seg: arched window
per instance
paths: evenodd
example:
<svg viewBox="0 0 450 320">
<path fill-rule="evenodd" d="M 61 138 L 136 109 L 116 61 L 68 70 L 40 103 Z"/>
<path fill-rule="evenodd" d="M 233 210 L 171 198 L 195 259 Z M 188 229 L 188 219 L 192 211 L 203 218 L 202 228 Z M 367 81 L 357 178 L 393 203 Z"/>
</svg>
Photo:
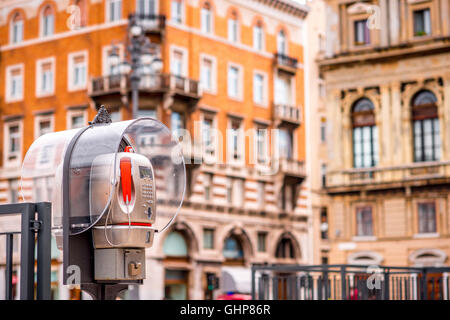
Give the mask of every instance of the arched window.
<svg viewBox="0 0 450 320">
<path fill-rule="evenodd" d="M 24 22 L 22 15 L 18 12 L 13 15 L 13 16 L 11 20 L 11 24 L 10 29 L 11 33 L 10 34 L 10 39 L 11 43 L 19 43 L 23 40 Z"/>
<path fill-rule="evenodd" d="M 54 31 L 54 15 L 52 7 L 49 5 L 45 7 L 44 7 L 42 11 L 41 22 L 41 32 L 44 37 L 53 35 Z"/>
<path fill-rule="evenodd" d="M 253 46 L 255 50 L 262 51 L 264 50 L 264 45 L 265 39 L 263 25 L 261 21 L 259 21 L 254 25 L 253 30 Z"/>
<path fill-rule="evenodd" d="M 277 38 L 277 53 L 282 55 L 286 55 L 288 50 L 287 45 L 287 40 L 286 35 L 284 30 L 280 30 L 278 33 Z"/>
<path fill-rule="evenodd" d="M 378 162 L 378 131 L 375 122 L 374 105 L 368 98 L 362 98 L 355 103 L 352 109 L 353 137 L 353 156 L 354 162 L 353 164 L 355 168 L 363 168 L 376 166 Z"/>
<path fill-rule="evenodd" d="M 187 257 L 188 255 L 188 248 L 186 240 L 182 233 L 181 233 L 177 231 L 172 231 L 166 238 L 163 245 L 163 251 L 166 256 L 171 257 Z"/>
<path fill-rule="evenodd" d="M 233 42 L 238 42 L 239 40 L 239 22 L 237 13 L 234 11 L 233 11 L 228 19 L 228 40 L 232 41 Z"/>
<path fill-rule="evenodd" d="M 235 260 L 242 260 L 244 257 L 243 251 L 241 243 L 237 237 L 233 235 L 232 235 L 225 239 L 225 241 L 223 251 L 223 255 L 226 259 Z"/>
<path fill-rule="evenodd" d="M 207 33 L 212 33 L 212 28 L 213 22 L 212 11 L 210 3 L 207 2 L 206 1 L 201 9 L 201 28 L 202 32 Z"/>
<path fill-rule="evenodd" d="M 287 237 L 288 236 L 283 236 L 278 243 L 276 248 L 276 252 L 275 254 L 276 258 L 291 258 L 291 259 L 295 258 L 295 254 L 294 245 L 291 238 Z"/>
<path fill-rule="evenodd" d="M 440 147 L 441 143 L 440 138 L 440 131 L 436 97 L 431 91 L 423 90 L 415 95 L 412 100 L 412 118 L 413 126 L 414 148 L 414 161 L 418 162 L 425 161 L 432 161 L 439 160 L 441 154 Z"/>
</svg>

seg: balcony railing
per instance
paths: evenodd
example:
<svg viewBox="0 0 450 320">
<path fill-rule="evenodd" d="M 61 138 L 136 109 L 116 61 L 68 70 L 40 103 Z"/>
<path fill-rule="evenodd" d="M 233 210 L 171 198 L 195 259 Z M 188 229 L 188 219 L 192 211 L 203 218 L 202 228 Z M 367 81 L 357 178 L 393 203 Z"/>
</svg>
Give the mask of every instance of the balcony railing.
<svg viewBox="0 0 450 320">
<path fill-rule="evenodd" d="M 141 76 L 141 80 L 139 85 L 139 89 L 145 91 L 173 91 L 177 94 L 189 96 L 196 98 L 200 97 L 201 93 L 200 87 L 198 81 L 183 77 L 169 74 L 145 74 Z M 129 77 L 125 75 L 110 75 L 108 76 L 104 76 L 92 79 L 90 91 L 90 95 L 96 96 L 118 92 L 125 92 L 131 90 Z"/>
<path fill-rule="evenodd" d="M 279 168 L 281 173 L 288 176 L 303 178 L 306 177 L 306 174 L 304 162 L 302 161 L 297 160 L 288 158 L 280 158 L 280 163 L 279 161 L 280 166 Z"/>
<path fill-rule="evenodd" d="M 298 125 L 301 123 L 301 111 L 300 106 L 296 106 L 284 104 L 275 104 L 274 107 L 274 120 L 280 122 L 286 122 Z"/>
<path fill-rule="evenodd" d="M 298 66 L 298 59 L 291 57 L 288 56 L 281 53 L 276 53 L 275 56 L 275 61 L 277 65 L 283 68 L 286 68 L 290 70 L 295 72 Z"/>
<path fill-rule="evenodd" d="M 159 32 L 163 30 L 164 30 L 166 22 L 166 18 L 164 15 L 160 15 L 141 13 L 134 13 L 136 14 L 131 14 L 129 15 L 129 19 L 131 19 L 135 17 L 142 27 L 144 32 Z"/>
<path fill-rule="evenodd" d="M 411 181 L 428 181 L 432 179 L 446 178 L 450 179 L 450 162 L 426 162 L 422 163 L 415 163 L 410 165 L 386 167 L 381 167 L 354 169 L 346 170 L 335 172 L 329 172 L 327 175 L 327 187 L 356 187 L 362 185 L 366 185 L 369 187 L 374 187 L 385 184 L 402 184 Z"/>
</svg>

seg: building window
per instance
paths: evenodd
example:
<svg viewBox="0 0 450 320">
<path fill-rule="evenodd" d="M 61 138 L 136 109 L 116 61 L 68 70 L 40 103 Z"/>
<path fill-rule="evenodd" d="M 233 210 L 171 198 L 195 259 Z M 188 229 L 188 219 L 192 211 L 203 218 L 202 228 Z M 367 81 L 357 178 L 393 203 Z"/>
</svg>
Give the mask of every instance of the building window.
<svg viewBox="0 0 450 320">
<path fill-rule="evenodd" d="M 264 182 L 261 181 L 257 183 L 257 200 L 258 208 L 262 210 L 265 206 L 265 182 Z"/>
<path fill-rule="evenodd" d="M 206 228 L 204 229 L 203 230 L 203 248 L 206 249 L 214 249 L 214 229 Z"/>
<path fill-rule="evenodd" d="M 366 45 L 370 44 L 370 30 L 368 27 L 367 19 L 363 19 L 365 20 L 360 20 L 354 21 L 354 44 L 357 46 Z"/>
<path fill-rule="evenodd" d="M 258 232 L 257 237 L 257 246 L 258 252 L 266 252 L 266 246 L 267 236 L 267 232 Z"/>
<path fill-rule="evenodd" d="M 231 16 L 228 19 L 228 40 L 232 42 L 239 42 L 239 23 L 238 16 L 236 12 L 232 12 Z"/>
<path fill-rule="evenodd" d="M 414 162 L 431 161 L 436 161 L 440 159 L 441 155 L 441 148 L 440 130 L 437 106 L 437 101 L 436 97 L 432 92 L 424 90 L 415 95 L 412 100 L 412 115 L 413 123 L 414 145 Z"/>
<path fill-rule="evenodd" d="M 232 189 L 233 197 L 232 202 L 235 207 L 241 208 L 244 204 L 245 191 L 244 188 L 244 180 L 239 178 L 234 178 L 232 184 L 233 182 Z"/>
<path fill-rule="evenodd" d="M 212 174 L 208 173 L 205 173 L 204 176 L 204 196 L 206 201 L 208 201 L 212 199 L 212 178 L 213 180 Z"/>
<path fill-rule="evenodd" d="M 17 65 L 13 66 L 8 66 L 6 70 L 6 101 L 9 102 L 17 101 L 23 99 L 23 65 Z"/>
<path fill-rule="evenodd" d="M 418 206 L 418 215 L 419 229 L 419 233 L 432 233 L 436 232 L 436 213 L 435 202 L 429 202 L 425 203 L 419 203 Z"/>
<path fill-rule="evenodd" d="M 156 0 L 137 0 L 137 4 L 136 5 L 137 9 L 137 13 L 141 15 L 147 16 L 151 16 L 156 14 Z"/>
<path fill-rule="evenodd" d="M 320 139 L 322 143 L 325 143 L 326 141 L 326 120 L 323 116 L 321 119 L 320 126 Z"/>
<path fill-rule="evenodd" d="M 413 12 L 414 32 L 414 36 L 421 36 L 430 35 L 431 33 L 431 24 L 430 13 L 430 9 L 421 9 L 423 10 L 418 10 Z"/>
<path fill-rule="evenodd" d="M 294 246 L 291 239 L 288 237 L 282 237 L 278 243 L 276 249 L 276 258 L 283 258 L 281 259 L 290 258 L 292 259 L 296 257 L 295 256 Z"/>
<path fill-rule="evenodd" d="M 327 170 L 327 166 L 326 164 L 322 164 L 321 167 L 321 185 L 323 188 L 326 187 L 326 180 Z"/>
<path fill-rule="evenodd" d="M 320 212 L 320 229 L 321 239 L 326 240 L 324 239 L 328 239 L 328 219 L 327 208 L 322 208 Z"/>
<path fill-rule="evenodd" d="M 213 19 L 211 7 L 210 3 L 206 2 L 205 2 L 201 10 L 201 28 L 202 32 L 207 33 L 212 33 L 212 27 L 213 23 L 212 19 Z"/>
<path fill-rule="evenodd" d="M 87 52 L 83 52 L 81 53 L 77 53 L 69 54 L 69 85 L 69 90 L 73 90 L 82 89 L 86 88 L 87 82 Z"/>
<path fill-rule="evenodd" d="M 230 121 L 228 133 L 228 137 L 227 141 L 229 158 L 232 162 L 239 162 L 243 160 L 243 145 L 242 147 L 243 139 L 242 120 L 238 119 L 230 119 Z"/>
<path fill-rule="evenodd" d="M 204 115 L 203 121 L 202 124 L 202 135 L 203 149 L 207 157 L 214 157 L 215 155 L 214 131 L 213 132 L 214 126 L 214 121 L 213 117 L 208 115 Z"/>
<path fill-rule="evenodd" d="M 49 59 L 37 60 L 37 71 L 36 76 L 37 74 L 36 87 L 37 90 L 36 95 L 39 96 L 50 95 L 54 93 L 54 74 L 55 62 L 54 64 L 55 58 L 47 58 Z"/>
<path fill-rule="evenodd" d="M 173 21 L 180 24 L 183 23 L 183 0 L 172 0 L 171 3 L 171 15 L 172 21 Z"/>
<path fill-rule="evenodd" d="M 256 159 L 258 164 L 262 165 L 267 164 L 268 160 L 268 132 L 267 128 L 264 128 L 260 127 L 256 129 Z"/>
<path fill-rule="evenodd" d="M 19 183 L 18 179 L 12 179 L 8 180 L 8 202 L 11 203 L 17 203 L 19 200 Z"/>
<path fill-rule="evenodd" d="M 240 80 L 241 75 L 240 68 L 236 66 L 229 66 L 228 71 L 228 96 L 235 99 L 240 99 L 241 97 L 240 91 L 241 92 L 240 86 L 241 78 Z"/>
<path fill-rule="evenodd" d="M 164 241 L 163 246 L 163 252 L 165 256 L 170 257 L 187 257 L 188 255 L 188 245 L 184 236 L 182 233 L 177 231 L 172 231 L 174 232 L 169 233 Z"/>
<path fill-rule="evenodd" d="M 173 49 L 172 54 L 170 67 L 171 69 L 171 73 L 177 76 L 183 76 L 184 74 L 184 52 L 181 50 L 177 49 Z"/>
<path fill-rule="evenodd" d="M 296 206 L 296 186 L 293 184 L 284 184 L 282 188 L 281 204 L 281 208 L 286 212 L 291 212 Z"/>
<path fill-rule="evenodd" d="M 373 236 L 373 224 L 372 207 L 368 206 L 364 206 L 366 207 L 361 207 L 357 208 L 356 213 L 357 236 Z"/>
<path fill-rule="evenodd" d="M 22 130 L 20 122 L 14 122 L 10 123 L 5 123 L 4 131 L 5 135 L 5 139 L 4 143 L 5 149 L 5 164 L 13 166 L 20 163 L 21 159 L 22 139 Z"/>
<path fill-rule="evenodd" d="M 148 117 L 152 118 L 157 119 L 157 113 L 155 109 L 139 109 L 138 112 L 138 118 L 144 117 Z"/>
<path fill-rule="evenodd" d="M 279 140 L 278 138 L 279 157 L 285 159 L 292 159 L 293 157 L 293 130 L 288 128 L 280 128 L 278 132 Z"/>
<path fill-rule="evenodd" d="M 286 35 L 284 30 L 280 30 L 277 35 L 277 53 L 281 55 L 287 55 L 288 50 L 287 45 L 287 40 Z"/>
<path fill-rule="evenodd" d="M 69 123 L 68 124 L 68 129 L 72 129 L 81 128 L 85 126 L 86 124 L 86 120 L 85 111 L 70 111 L 68 114 Z"/>
<path fill-rule="evenodd" d="M 253 99 L 255 104 L 261 105 L 265 105 L 265 91 L 266 93 L 265 84 L 265 78 L 264 74 L 260 73 L 254 73 L 253 86 Z"/>
<path fill-rule="evenodd" d="M 275 82 L 275 86 L 274 99 L 276 104 L 285 105 L 292 105 L 293 99 L 293 94 L 292 90 L 293 86 L 292 81 L 292 76 L 284 72 L 278 72 Z"/>
<path fill-rule="evenodd" d="M 353 149 L 354 167 L 359 168 L 372 167 L 377 165 L 378 161 L 378 131 L 375 122 L 374 107 L 371 101 L 366 98 L 362 98 L 355 103 L 352 109 L 353 131 Z"/>
<path fill-rule="evenodd" d="M 22 42 L 23 38 L 24 26 L 24 20 L 21 14 L 19 12 L 15 14 L 14 15 L 11 21 L 10 32 L 10 42 L 14 44 Z"/>
<path fill-rule="evenodd" d="M 37 138 L 45 134 L 50 133 L 54 131 L 53 118 L 52 114 L 49 116 L 37 116 L 36 119 L 35 126 L 36 124 L 35 138 Z"/>
<path fill-rule="evenodd" d="M 244 258 L 244 255 L 241 243 L 237 237 L 233 235 L 232 235 L 225 239 L 223 253 L 223 255 L 226 259 L 241 260 Z"/>
<path fill-rule="evenodd" d="M 258 51 L 264 51 L 265 43 L 265 37 L 264 32 L 263 25 L 261 21 L 259 21 L 254 25 L 253 30 L 253 48 Z"/>
<path fill-rule="evenodd" d="M 43 37 L 45 37 L 53 35 L 54 31 L 54 14 L 53 9 L 52 7 L 48 5 L 42 10 L 42 16 L 41 20 L 42 22 L 41 29 L 41 33 Z"/>
<path fill-rule="evenodd" d="M 211 93 L 215 92 L 215 62 L 212 58 L 208 57 L 202 57 L 201 60 L 201 71 L 200 80 L 201 86 L 203 90 Z"/>
<path fill-rule="evenodd" d="M 117 21 L 121 19 L 122 7 L 122 1 L 120 0 L 108 0 L 107 12 L 108 21 L 110 22 Z"/>
<path fill-rule="evenodd" d="M 185 129 L 185 117 L 183 113 L 172 111 L 171 116 L 171 126 L 172 132 L 176 132 L 175 133 L 181 130 Z"/>
</svg>

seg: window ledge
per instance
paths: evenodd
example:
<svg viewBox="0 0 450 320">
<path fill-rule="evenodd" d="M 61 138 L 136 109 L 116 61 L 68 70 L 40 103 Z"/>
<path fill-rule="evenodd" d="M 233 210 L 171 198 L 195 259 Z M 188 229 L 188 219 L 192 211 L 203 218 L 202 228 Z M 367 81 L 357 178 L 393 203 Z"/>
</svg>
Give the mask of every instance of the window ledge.
<svg viewBox="0 0 450 320">
<path fill-rule="evenodd" d="M 434 233 L 417 233 L 413 235 L 413 238 L 417 239 L 432 238 L 439 238 L 440 234 L 436 232 L 432 232 Z"/>
<path fill-rule="evenodd" d="M 376 241 L 377 239 L 377 237 L 375 236 L 354 236 L 352 239 L 352 241 L 356 242 L 371 241 Z"/>
</svg>

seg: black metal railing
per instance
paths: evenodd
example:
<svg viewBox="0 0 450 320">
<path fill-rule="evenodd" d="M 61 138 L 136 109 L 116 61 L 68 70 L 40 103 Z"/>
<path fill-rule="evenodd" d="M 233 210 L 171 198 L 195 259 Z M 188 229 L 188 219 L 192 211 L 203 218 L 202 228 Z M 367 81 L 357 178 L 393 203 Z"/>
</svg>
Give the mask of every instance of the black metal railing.
<svg viewBox="0 0 450 320">
<path fill-rule="evenodd" d="M 376 266 L 344 265 L 318 265 L 310 266 L 288 265 L 252 266 L 252 298 L 258 300 L 450 300 L 450 267 L 398 267 Z"/>
<path fill-rule="evenodd" d="M 20 234 L 20 276 L 19 280 L 20 284 L 20 299 L 23 300 L 48 300 L 51 296 L 50 286 L 51 264 L 51 204 L 45 202 L 41 203 L 23 203 L 0 205 L 0 216 L 3 217 L 7 216 L 11 217 L 16 216 L 20 217 L 20 225 L 14 226 L 15 230 L 9 230 L 0 233 L 0 236 L 6 236 L 5 280 L 5 299 L 10 300 L 14 299 L 13 292 L 13 274 L 14 234 Z M 36 273 L 36 297 L 35 294 L 35 271 Z M 37 245 L 37 253 L 35 256 L 35 245 Z"/>
<path fill-rule="evenodd" d="M 294 69 L 296 69 L 298 65 L 298 59 L 291 57 L 281 53 L 276 53 L 275 56 L 276 63 L 281 66 L 288 67 Z"/>
</svg>

